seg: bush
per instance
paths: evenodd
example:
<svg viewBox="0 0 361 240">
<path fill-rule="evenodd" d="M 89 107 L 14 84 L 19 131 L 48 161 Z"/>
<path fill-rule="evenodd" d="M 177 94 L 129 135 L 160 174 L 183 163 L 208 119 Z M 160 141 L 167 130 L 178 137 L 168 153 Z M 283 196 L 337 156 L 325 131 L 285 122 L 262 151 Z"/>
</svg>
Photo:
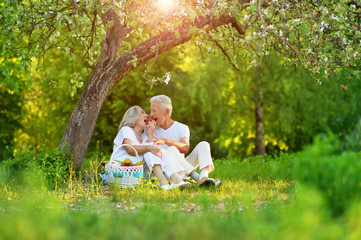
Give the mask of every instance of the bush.
<svg viewBox="0 0 361 240">
<path fill-rule="evenodd" d="M 71 167 L 69 156 L 64 150 L 55 149 L 47 147 L 43 144 L 42 146 L 34 149 L 27 149 L 23 152 L 17 154 L 12 158 L 4 162 L 3 163 L 3 172 L 6 172 L 7 177 L 16 178 L 20 180 L 24 170 L 33 170 L 33 171 L 43 175 L 49 188 L 53 189 L 57 186 L 63 183 L 68 178 Z"/>
<path fill-rule="evenodd" d="M 330 134 L 329 136 L 317 136 L 314 144 L 306 149 L 301 153 L 296 155 L 296 158 L 293 162 L 293 168 L 294 178 L 302 183 L 303 183 L 315 186 L 325 195 L 325 198 L 334 216 L 335 215 L 339 215 L 343 213 L 351 202 L 360 198 L 361 194 L 361 188 L 359 174 L 361 171 L 361 160 L 360 162 L 361 153 L 349 152 L 341 152 L 341 145 L 338 136 Z"/>
<path fill-rule="evenodd" d="M 350 132 L 346 133 L 342 142 L 342 145 L 343 149 L 347 150 L 356 151 L 361 151 L 361 120 L 360 120 Z"/>
</svg>

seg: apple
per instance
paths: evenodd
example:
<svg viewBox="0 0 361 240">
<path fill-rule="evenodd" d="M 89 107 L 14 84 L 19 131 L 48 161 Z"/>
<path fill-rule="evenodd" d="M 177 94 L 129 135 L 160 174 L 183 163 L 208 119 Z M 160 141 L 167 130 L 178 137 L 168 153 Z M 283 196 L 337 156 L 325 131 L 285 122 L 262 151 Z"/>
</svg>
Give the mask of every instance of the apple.
<svg viewBox="0 0 361 240">
<path fill-rule="evenodd" d="M 155 121 L 155 119 L 151 117 L 147 119 L 146 121 L 147 125 L 150 121 Z"/>
<path fill-rule="evenodd" d="M 128 158 L 124 159 L 124 164 L 128 166 L 131 166 L 132 165 L 132 161 Z"/>
</svg>

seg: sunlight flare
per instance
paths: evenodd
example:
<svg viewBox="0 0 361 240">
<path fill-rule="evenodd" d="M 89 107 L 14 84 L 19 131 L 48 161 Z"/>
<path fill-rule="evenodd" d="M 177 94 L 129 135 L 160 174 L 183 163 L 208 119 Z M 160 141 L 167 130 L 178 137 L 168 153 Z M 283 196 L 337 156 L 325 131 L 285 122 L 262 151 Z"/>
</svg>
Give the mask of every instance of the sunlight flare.
<svg viewBox="0 0 361 240">
<path fill-rule="evenodd" d="M 169 11 L 173 8 L 174 8 L 175 5 L 174 0 L 158 0 L 158 5 L 160 10 L 165 11 Z"/>
</svg>

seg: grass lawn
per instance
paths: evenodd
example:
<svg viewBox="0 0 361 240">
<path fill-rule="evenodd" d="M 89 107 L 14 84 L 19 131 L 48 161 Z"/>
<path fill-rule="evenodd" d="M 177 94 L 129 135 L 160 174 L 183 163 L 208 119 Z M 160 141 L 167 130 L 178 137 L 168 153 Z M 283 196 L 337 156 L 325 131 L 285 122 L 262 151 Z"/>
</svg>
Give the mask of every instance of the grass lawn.
<svg viewBox="0 0 361 240">
<path fill-rule="evenodd" d="M 294 167 L 290 164 L 296 155 L 282 155 L 279 157 L 263 159 L 231 160 L 215 160 L 216 170 L 210 176 L 223 180 L 221 188 L 201 188 L 195 185 L 188 189 L 168 191 L 159 190 L 154 184 L 147 182 L 134 189 L 121 189 L 115 186 L 102 184 L 96 173 L 101 169 L 97 158 L 89 161 L 81 176 L 70 178 L 66 183 L 51 190 L 45 186 L 43 174 L 26 172 L 17 181 L 3 173 L 0 179 L 0 239 L 358 239 L 361 235 L 361 222 L 359 218 L 361 211 L 361 205 L 358 200 L 351 201 L 342 214 L 334 215 L 328 199 L 322 190 L 316 186 L 293 178 Z"/>
</svg>

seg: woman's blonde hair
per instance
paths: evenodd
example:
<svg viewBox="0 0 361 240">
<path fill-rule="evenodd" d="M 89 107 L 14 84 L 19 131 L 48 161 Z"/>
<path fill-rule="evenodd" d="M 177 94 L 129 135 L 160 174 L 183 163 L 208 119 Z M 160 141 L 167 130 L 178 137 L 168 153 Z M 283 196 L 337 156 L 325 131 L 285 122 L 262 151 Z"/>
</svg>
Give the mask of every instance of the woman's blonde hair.
<svg viewBox="0 0 361 240">
<path fill-rule="evenodd" d="M 132 106 L 126 111 L 121 121 L 119 126 L 119 130 L 124 126 L 128 126 L 132 128 L 134 127 L 136 122 L 139 118 L 142 110 L 142 108 L 138 106 Z"/>
</svg>

